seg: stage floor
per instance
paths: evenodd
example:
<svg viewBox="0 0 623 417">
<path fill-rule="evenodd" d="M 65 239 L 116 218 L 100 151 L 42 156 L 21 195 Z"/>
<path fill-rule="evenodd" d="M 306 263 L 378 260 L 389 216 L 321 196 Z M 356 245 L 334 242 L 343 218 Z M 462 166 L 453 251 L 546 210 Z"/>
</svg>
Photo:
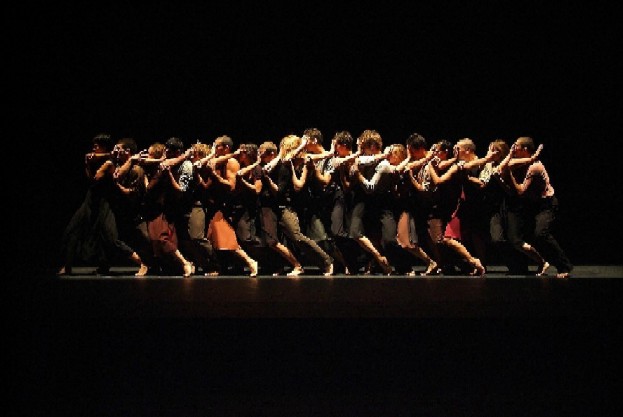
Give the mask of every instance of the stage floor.
<svg viewBox="0 0 623 417">
<path fill-rule="evenodd" d="M 334 276 L 305 275 L 297 278 L 228 276 L 184 278 L 180 276 L 135 278 L 131 268 L 114 269 L 109 277 L 91 275 L 93 268 L 75 269 L 76 275 L 32 277 L 17 298 L 9 332 L 9 355 L 10 407 L 16 415 L 241 416 L 433 416 L 618 415 L 622 326 L 623 271 L 621 266 L 578 266 L 570 279 L 528 276 L 509 276 L 493 267 L 485 277 Z"/>
<path fill-rule="evenodd" d="M 60 279 L 81 279 L 130 278 L 135 279 L 136 267 L 112 267 L 109 273 L 104 275 L 95 274 L 96 266 L 82 266 L 74 267 L 71 275 L 61 276 Z M 623 265 L 580 265 L 575 267 L 571 278 L 623 278 Z M 366 275 L 362 274 L 347 275 L 338 273 L 330 277 L 339 279 L 344 278 L 348 279 L 365 278 L 386 278 L 390 279 L 401 278 L 470 278 L 475 278 L 467 275 L 444 275 L 423 277 L 419 276 L 410 277 L 405 275 L 395 274 L 388 276 L 377 274 Z M 485 278 L 535 278 L 535 275 L 509 275 L 505 266 L 494 265 L 488 267 Z M 318 268 L 306 267 L 306 273 L 296 278 L 305 279 L 327 278 L 320 274 Z M 214 277 L 205 277 L 200 272 L 188 278 L 194 279 L 203 278 L 226 278 L 245 279 L 250 277 L 243 275 L 225 275 Z M 155 279 L 184 278 L 180 275 L 148 275 L 143 278 Z M 285 278 L 292 279 L 284 274 L 279 276 L 265 275 L 261 273 L 255 278 L 261 279 L 266 278 L 274 279 L 279 278 Z M 543 278 L 554 277 L 556 273 L 556 268 L 552 266 Z M 424 268 L 414 269 L 418 275 L 423 272 Z M 535 267 L 530 267 L 531 272 L 536 272 Z"/>
<path fill-rule="evenodd" d="M 487 318 L 522 317 L 596 317 L 617 304 L 623 282 L 623 266 L 576 266 L 571 279 L 558 279 L 553 267 L 545 277 L 507 275 L 504 267 L 490 267 L 484 278 L 461 275 L 449 276 L 409 277 L 402 275 L 338 275 L 327 277 L 310 273 L 293 278 L 284 276 L 261 276 L 256 277 L 225 275 L 215 277 L 149 276 L 138 278 L 133 275 L 135 268 L 113 268 L 109 275 L 94 275 L 94 267 L 74 268 L 73 275 L 42 277 L 31 289 L 27 314 L 42 317 L 65 317 L 192 318 L 320 318 L 426 317 Z"/>
</svg>

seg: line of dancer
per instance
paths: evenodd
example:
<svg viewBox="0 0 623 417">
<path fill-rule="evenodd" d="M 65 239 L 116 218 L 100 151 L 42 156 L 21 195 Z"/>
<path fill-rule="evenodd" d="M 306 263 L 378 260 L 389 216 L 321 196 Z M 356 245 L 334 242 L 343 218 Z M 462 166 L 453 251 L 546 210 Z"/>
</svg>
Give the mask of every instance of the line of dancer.
<svg viewBox="0 0 623 417">
<path fill-rule="evenodd" d="M 62 235 L 58 275 L 69 275 L 76 264 L 96 265 L 95 274 L 109 274 L 111 266 L 132 261 L 138 268 L 136 276 L 158 275 L 207 276 L 232 275 L 266 275 L 296 277 L 318 270 L 321 275 L 395 275 L 414 276 L 457 275 L 484 276 L 493 260 L 506 266 L 510 275 L 546 275 L 553 264 L 558 278 L 568 278 L 574 268 L 552 232 L 559 203 L 540 155 L 543 149 L 529 137 L 520 137 L 511 144 L 499 138 L 491 141 L 484 156 L 477 156 L 475 142 L 467 137 L 453 143 L 443 139 L 429 145 L 423 135 L 413 132 L 404 142 L 385 145 L 379 131 L 366 129 L 355 139 L 346 129 L 335 133 L 327 150 L 321 130 L 309 127 L 300 135 L 288 134 L 276 143 L 272 141 L 242 143 L 235 147 L 232 137 L 221 135 L 210 143 L 200 140 L 187 147 L 178 136 L 152 143 L 140 153 L 135 139 L 126 137 L 114 142 L 110 134 L 102 133 L 92 139 L 92 150 L 85 155 L 85 172 L 90 184 L 83 202 L 71 218 Z"/>
</svg>

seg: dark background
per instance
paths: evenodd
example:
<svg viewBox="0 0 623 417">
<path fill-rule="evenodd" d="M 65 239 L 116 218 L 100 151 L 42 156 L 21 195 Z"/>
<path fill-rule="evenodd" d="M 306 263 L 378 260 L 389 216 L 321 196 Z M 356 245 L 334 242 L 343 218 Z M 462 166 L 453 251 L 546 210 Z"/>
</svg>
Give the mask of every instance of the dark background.
<svg viewBox="0 0 623 417">
<path fill-rule="evenodd" d="M 622 256 L 610 237 L 621 235 L 619 154 L 621 69 L 616 63 L 615 13 L 607 7 L 547 5 L 536 2 L 421 2 L 405 7 L 348 2 L 337 5 L 311 4 L 239 3 L 176 5 L 160 1 L 150 5 L 87 4 L 61 7 L 20 5 L 15 11 L 11 39 L 16 49 L 19 82 L 8 82 L 18 104 L 19 146 L 39 148 L 37 169 L 24 173 L 36 188 L 26 194 L 35 199 L 35 211 L 30 218 L 34 232 L 46 230 L 33 241 L 41 247 L 40 258 L 52 263 L 56 261 L 54 249 L 68 220 L 81 201 L 86 189 L 82 164 L 83 154 L 90 150 L 90 139 L 99 132 L 135 137 L 141 147 L 178 135 L 188 144 L 198 139 L 210 142 L 223 133 L 231 136 L 235 143 L 273 141 L 311 126 L 321 128 L 328 141 L 337 130 L 349 129 L 356 138 L 366 128 L 378 129 L 386 143 L 403 143 L 411 132 L 420 132 L 429 140 L 473 138 L 481 155 L 491 139 L 504 138 L 510 143 L 520 136 L 531 136 L 545 147 L 543 158 L 562 206 L 556 235 L 574 263 L 620 264 Z"/>
<path fill-rule="evenodd" d="M 133 5 L 112 3 L 44 4 L 25 2 L 5 6 L 7 60 L 5 162 L 6 182 L 4 236 L 16 257 L 5 257 L 5 268 L 16 268 L 15 281 L 26 280 L 29 269 L 56 270 L 58 245 L 64 228 L 84 197 L 87 186 L 81 162 L 97 132 L 135 137 L 142 146 L 175 135 L 189 143 L 229 133 L 236 143 L 272 141 L 314 125 L 329 138 L 338 130 L 349 129 L 355 137 L 365 128 L 378 129 L 386 143 L 402 143 L 411 132 L 420 132 L 430 141 L 472 137 L 483 155 L 490 140 L 528 135 L 546 146 L 542 156 L 562 205 L 557 236 L 574 264 L 621 264 L 620 76 L 617 14 L 607 6 L 552 4 L 541 2 L 414 2 L 397 7 L 388 2 L 290 3 L 228 1 L 187 4 L 167 1 Z M 620 316 L 489 319 L 317 320 L 102 319 L 56 317 L 52 305 L 28 305 L 40 285 L 24 285 L 24 293 L 5 292 L 15 305 L 9 336 L 13 374 L 19 377 L 9 393 L 24 414 L 97 415 L 118 411 L 136 415 L 235 415 L 295 415 L 317 415 L 318 408 L 341 410 L 340 415 L 469 415 L 490 410 L 492 415 L 585 415 L 601 405 L 605 414 L 614 414 L 614 387 Z M 579 280 L 568 280 L 570 291 Z"/>
</svg>

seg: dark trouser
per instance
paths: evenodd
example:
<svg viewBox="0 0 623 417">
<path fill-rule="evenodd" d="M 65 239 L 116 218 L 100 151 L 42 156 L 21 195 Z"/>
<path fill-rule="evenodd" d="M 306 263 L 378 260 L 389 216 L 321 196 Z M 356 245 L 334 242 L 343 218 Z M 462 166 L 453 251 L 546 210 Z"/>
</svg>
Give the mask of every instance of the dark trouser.
<svg viewBox="0 0 623 417">
<path fill-rule="evenodd" d="M 509 258 L 509 269 L 512 273 L 523 274 L 527 274 L 530 259 L 524 251 L 523 246 L 526 242 L 526 236 L 528 228 L 526 215 L 524 207 L 516 204 L 507 207 L 506 213 L 507 229 L 507 236 L 511 249 L 511 254 Z"/>
<path fill-rule="evenodd" d="M 555 238 L 552 234 L 551 229 L 554 223 L 558 209 L 558 202 L 555 196 L 549 198 L 545 198 L 536 204 L 529 206 L 527 211 L 530 219 L 534 218 L 534 246 L 541 252 L 543 256 L 557 268 L 558 272 L 571 272 L 574 267 Z"/>
<path fill-rule="evenodd" d="M 507 213 L 505 207 L 501 207 L 499 211 L 493 214 L 490 219 L 489 227 L 492 246 L 508 269 L 509 273 L 519 275 L 527 275 L 529 272 L 529 261 L 528 257 L 524 255 L 520 247 L 518 248 L 511 243 L 509 236 L 514 235 L 517 244 L 522 245 L 523 241 L 516 236 L 521 235 L 517 229 L 520 228 L 521 224 L 517 213 Z M 513 231 L 509 231 L 509 224 L 513 224 Z"/>
</svg>

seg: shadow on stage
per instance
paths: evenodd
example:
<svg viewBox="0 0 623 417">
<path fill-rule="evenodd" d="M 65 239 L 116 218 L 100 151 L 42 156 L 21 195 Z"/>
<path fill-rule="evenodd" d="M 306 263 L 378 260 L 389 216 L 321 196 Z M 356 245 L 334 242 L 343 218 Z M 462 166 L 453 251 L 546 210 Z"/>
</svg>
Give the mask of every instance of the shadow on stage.
<svg viewBox="0 0 623 417">
<path fill-rule="evenodd" d="M 262 276 L 133 277 L 131 270 L 113 270 L 109 276 L 93 276 L 88 268 L 66 277 L 44 276 L 32 280 L 15 310 L 9 343 L 15 350 L 10 366 L 14 415 L 303 416 L 526 415 L 617 415 L 621 328 L 620 300 L 623 290 L 620 266 L 585 266 L 576 268 L 571 278 L 508 276 L 494 269 L 484 277 L 454 276 L 438 277 L 311 275 L 294 278 Z"/>
</svg>

